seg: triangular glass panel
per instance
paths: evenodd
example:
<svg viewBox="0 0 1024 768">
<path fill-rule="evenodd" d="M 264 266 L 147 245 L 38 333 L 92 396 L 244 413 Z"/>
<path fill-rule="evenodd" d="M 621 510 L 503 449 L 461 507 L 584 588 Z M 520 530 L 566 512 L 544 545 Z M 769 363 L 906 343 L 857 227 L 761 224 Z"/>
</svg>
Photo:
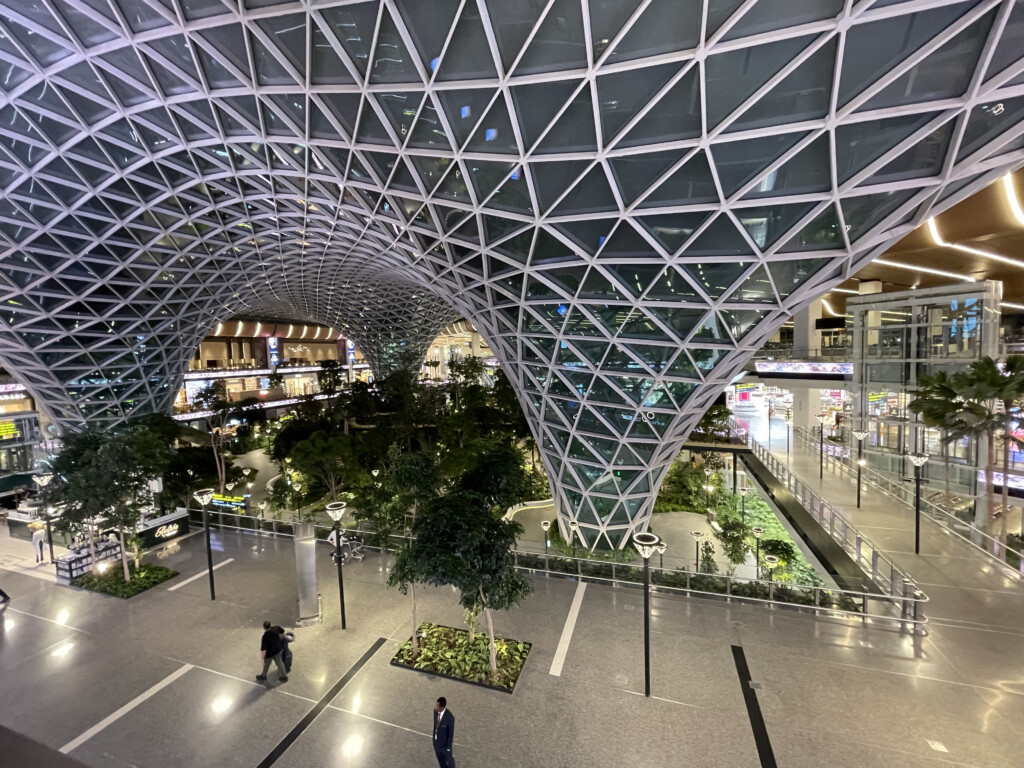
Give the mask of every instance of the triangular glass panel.
<svg viewBox="0 0 1024 768">
<path fill-rule="evenodd" d="M 380 104 L 401 142 L 411 128 L 414 120 L 419 112 L 421 103 L 424 97 L 423 92 L 377 92 L 375 94 L 378 104 Z M 363 109 L 369 109 L 368 105 Z"/>
<path fill-rule="evenodd" d="M 705 64 L 707 126 L 709 130 L 717 126 L 802 52 L 815 40 L 817 36 L 802 36 L 750 47 L 743 47 L 708 57 Z"/>
<path fill-rule="evenodd" d="M 405 162 L 400 162 L 390 181 L 389 187 L 419 193 L 419 189 L 412 173 L 408 168 Z"/>
<path fill-rule="evenodd" d="M 943 170 L 945 158 L 950 147 L 956 120 L 949 120 L 943 125 L 916 143 L 863 182 L 864 186 L 905 181 L 937 175 Z"/>
<path fill-rule="evenodd" d="M 417 155 L 411 157 L 413 166 L 419 174 L 428 196 L 445 175 L 452 162 L 451 158 L 421 156 Z"/>
<path fill-rule="evenodd" d="M 723 36 L 723 41 L 758 35 L 804 24 L 834 18 L 843 10 L 844 0 L 816 0 L 812 2 L 794 3 L 790 0 L 760 0 L 741 17 Z"/>
<path fill-rule="evenodd" d="M 590 0 L 589 5 L 591 33 L 593 44 L 593 61 L 597 61 L 643 0 Z"/>
<path fill-rule="evenodd" d="M 752 249 L 746 240 L 739 232 L 728 216 L 723 213 L 718 216 L 705 230 L 687 245 L 683 252 L 684 257 L 691 258 L 701 256 L 726 256 L 753 255 Z"/>
<path fill-rule="evenodd" d="M 539 277 L 530 276 L 526 285 L 526 289 L 525 300 L 536 300 L 540 299 L 549 300 L 553 299 L 560 300 L 569 300 L 571 296 L 567 296 L 557 288 Z"/>
<path fill-rule="evenodd" d="M 314 23 L 312 30 L 311 68 L 310 81 L 314 85 L 350 84 L 356 82 L 353 77 L 318 24 Z"/>
<path fill-rule="evenodd" d="M 659 373 L 667 367 L 670 361 L 678 348 L 674 346 L 661 346 L 637 344 L 627 344 L 626 347 L 630 352 L 655 372 Z"/>
<path fill-rule="evenodd" d="M 396 83 L 416 83 L 422 80 L 412 57 L 408 51 L 386 6 L 382 6 L 380 24 L 372 68 L 369 78 L 369 84 Z"/>
<path fill-rule="evenodd" d="M 394 142 L 368 98 L 364 103 L 356 136 L 357 140 L 362 142 L 394 146 Z"/>
<path fill-rule="evenodd" d="M 477 160 L 466 160 L 471 180 L 478 199 L 482 201 L 488 197 L 496 188 L 507 180 L 514 169 L 518 167 L 515 163 L 507 163 Z"/>
<path fill-rule="evenodd" d="M 817 274 L 820 269 L 830 260 L 826 257 L 786 261 L 770 260 L 767 266 L 779 297 L 784 301 L 798 288 Z"/>
<path fill-rule="evenodd" d="M 511 3 L 506 0 L 485 0 L 493 32 L 496 39 L 504 70 L 507 72 L 519 54 L 543 11 L 544 3 Z"/>
<path fill-rule="evenodd" d="M 249 35 L 253 53 L 253 66 L 255 70 L 258 84 L 264 86 L 284 85 L 296 87 L 304 83 L 304 74 L 301 80 L 297 77 L 298 73 L 293 73 L 288 70 L 275 55 L 256 35 Z"/>
<path fill-rule="evenodd" d="M 650 259 L 658 256 L 653 246 L 631 225 L 629 220 L 621 221 L 619 226 L 611 236 L 602 249 L 600 255 L 601 259 Z"/>
<path fill-rule="evenodd" d="M 702 0 L 652 0 L 642 14 L 607 58 L 608 63 L 625 61 L 695 48 L 700 42 L 702 7 Z"/>
<path fill-rule="evenodd" d="M 523 264 L 527 263 L 529 254 L 533 239 L 534 230 L 528 230 L 503 241 L 493 249 Z"/>
<path fill-rule="evenodd" d="M 271 19 L 257 19 L 256 23 L 304 80 L 305 76 L 306 48 L 306 26 L 309 16 L 304 12 L 276 16 Z M 255 35 L 250 38 L 256 40 Z"/>
<path fill-rule="evenodd" d="M 621 192 L 625 203 L 629 205 L 648 189 L 654 181 L 667 172 L 670 167 L 683 158 L 688 150 L 683 148 L 668 151 L 608 158 L 608 162 Z"/>
<path fill-rule="evenodd" d="M 354 93 L 333 93 L 325 92 L 317 95 L 323 101 L 328 110 L 351 135 L 358 113 L 361 95 Z M 318 97 L 311 97 L 312 101 Z M 365 109 L 370 109 L 369 104 Z"/>
<path fill-rule="evenodd" d="M 841 202 L 844 220 L 849 229 L 847 235 L 852 244 L 914 197 L 919 190 L 912 188 L 876 194 L 845 198 Z"/>
<path fill-rule="evenodd" d="M 787 253 L 803 251 L 831 250 L 844 248 L 844 243 L 834 207 L 830 205 L 810 222 L 796 235 L 779 249 L 778 253 Z"/>
<path fill-rule="evenodd" d="M 702 130 L 701 107 L 701 90 L 698 66 L 692 66 L 658 101 L 630 131 L 617 143 L 618 147 L 642 146 L 700 137 Z"/>
<path fill-rule="evenodd" d="M 641 69 L 627 70 L 599 76 L 597 82 L 602 128 L 604 141 L 607 145 L 639 111 L 648 105 L 654 97 L 680 69 L 680 63 L 670 63 Z"/>
<path fill-rule="evenodd" d="M 581 339 L 573 339 L 571 343 L 584 360 L 594 367 L 599 367 L 609 347 L 608 343 L 603 341 L 592 341 Z"/>
<path fill-rule="evenodd" d="M 572 100 L 562 114 L 534 150 L 538 154 L 597 151 L 597 143 L 590 86 L 585 86 Z"/>
<path fill-rule="evenodd" d="M 697 294 L 687 280 L 676 271 L 674 267 L 668 266 L 646 293 L 646 301 L 667 301 L 684 302 L 697 298 Z"/>
<path fill-rule="evenodd" d="M 759 265 L 750 274 L 746 276 L 735 291 L 725 301 L 729 303 L 744 303 L 773 304 L 777 303 L 768 274 L 763 265 Z"/>
<path fill-rule="evenodd" d="M 465 210 L 437 204 L 433 204 L 432 207 L 435 213 L 436 218 L 442 230 L 446 233 L 451 232 L 463 222 L 471 213 Z"/>
<path fill-rule="evenodd" d="M 829 110 L 837 43 L 836 37 L 823 45 L 771 90 L 743 112 L 725 131 L 730 132 L 755 129 L 824 118 Z"/>
<path fill-rule="evenodd" d="M 555 0 L 515 69 L 514 76 L 556 71 L 563 72 L 575 69 L 584 69 L 588 66 L 581 5 L 577 0 Z"/>
<path fill-rule="evenodd" d="M 526 174 L 521 166 L 515 166 L 509 174 L 508 179 L 486 203 L 487 207 L 505 211 L 533 214 L 534 210 L 526 180 Z M 467 160 L 468 164 L 476 161 Z"/>
<path fill-rule="evenodd" d="M 471 217 L 451 235 L 457 238 L 479 244 L 480 240 L 480 234 L 475 217 Z"/>
<path fill-rule="evenodd" d="M 873 162 L 929 123 L 938 113 L 932 113 L 908 115 L 862 122 L 838 126 L 835 131 L 835 161 L 839 183 L 843 184 L 860 172 Z"/>
<path fill-rule="evenodd" d="M 733 340 L 725 329 L 725 325 L 721 324 L 719 319 L 715 312 L 709 312 L 702 321 L 693 337 L 694 342 L 704 341 L 713 342 L 733 343 Z"/>
<path fill-rule="evenodd" d="M 408 141 L 408 146 L 431 149 L 440 149 L 449 152 L 452 148 L 451 142 L 448 136 L 431 99 L 428 97 L 423 103 L 413 131 Z"/>
<path fill-rule="evenodd" d="M 625 264 L 621 265 L 612 264 L 606 265 L 602 263 L 602 268 L 615 278 L 619 285 L 623 286 L 636 298 L 641 297 L 651 284 L 656 282 L 663 272 L 663 268 L 658 265 Z"/>
<path fill-rule="evenodd" d="M 494 88 L 480 89 L 438 90 L 434 94 L 447 117 L 449 125 L 459 147 L 466 142 L 495 94 Z M 498 98 L 504 100 L 499 92 Z"/>
<path fill-rule="evenodd" d="M 669 254 L 675 253 L 708 218 L 712 214 L 699 212 L 636 217 L 638 222 L 662 245 Z"/>
<path fill-rule="evenodd" d="M 785 194 L 799 194 L 827 192 L 831 189 L 829 145 L 828 135 L 823 135 L 812 142 L 780 167 L 762 176 L 754 186 L 743 196 L 743 200 L 779 196 Z"/>
<path fill-rule="evenodd" d="M 685 351 L 680 351 L 666 373 L 669 376 L 684 378 L 699 378 L 699 374 L 687 355 Z"/>
<path fill-rule="evenodd" d="M 682 408 L 685 403 L 697 388 L 697 384 L 685 382 L 674 382 L 668 381 L 663 384 L 675 402 L 678 408 Z"/>
<path fill-rule="evenodd" d="M 607 179 L 602 165 L 598 164 L 592 168 L 558 204 L 551 213 L 555 215 L 586 214 L 617 210 L 618 205 Z"/>
<path fill-rule="evenodd" d="M 679 205 L 694 205 L 704 203 L 719 203 L 719 196 L 705 152 L 701 150 L 662 183 L 640 204 L 640 208 Z"/>
<path fill-rule="evenodd" d="M 589 218 L 554 224 L 555 228 L 570 238 L 589 254 L 594 255 L 605 241 L 618 220 L 614 219 Z"/>
<path fill-rule="evenodd" d="M 720 311 L 723 321 L 728 327 L 734 339 L 738 341 L 748 334 L 768 313 L 767 311 L 755 310 L 724 309 Z"/>
<path fill-rule="evenodd" d="M 217 59 L 212 55 L 201 45 L 194 45 L 193 48 L 199 60 L 206 77 L 207 81 L 212 89 L 243 87 L 243 82 Z"/>
<path fill-rule="evenodd" d="M 691 264 L 684 264 L 683 268 L 694 282 L 698 286 L 712 299 L 716 300 L 728 292 L 731 287 L 739 278 L 751 262 L 741 262 L 714 262 Z"/>
<path fill-rule="evenodd" d="M 538 229 L 530 263 L 531 266 L 545 265 L 574 260 L 578 258 L 576 253 L 561 241 L 543 229 Z"/>
<path fill-rule="evenodd" d="M 582 299 L 595 299 L 609 301 L 625 300 L 626 296 L 618 289 L 598 267 L 591 267 L 578 293 L 578 297 Z"/>
<path fill-rule="evenodd" d="M 476 130 L 473 136 L 465 146 L 465 150 L 490 153 L 513 154 L 520 154 L 506 104 L 505 99 L 499 95 Z"/>
<path fill-rule="evenodd" d="M 939 35 L 973 7 L 973 3 L 958 3 L 937 8 L 925 9 L 913 14 L 905 14 L 854 25 L 848 30 L 845 45 L 847 50 L 871 51 L 871 55 L 844 57 L 838 96 L 838 106 L 842 107 Z M 946 76 L 956 77 L 951 71 Z"/>
<path fill-rule="evenodd" d="M 1007 124 L 1018 124 L 1024 121 L 1024 96 L 1015 98 L 1004 98 L 979 105 L 971 110 L 967 125 L 962 138 L 956 160 L 959 164 L 967 157 L 987 145 L 1004 131 Z M 1024 24 L 1024 9 L 1020 13 Z"/>
<path fill-rule="evenodd" d="M 684 342 L 691 331 L 703 318 L 706 313 L 705 309 L 675 307 L 666 307 L 653 306 L 645 308 L 649 314 L 659 320 L 673 335 L 680 343 Z"/>
<path fill-rule="evenodd" d="M 640 310 L 634 310 L 622 325 L 619 332 L 619 338 L 648 340 L 661 337 L 663 333 L 660 328 L 650 317 Z"/>
<path fill-rule="evenodd" d="M 483 228 L 486 241 L 489 245 L 514 232 L 526 226 L 526 222 L 522 222 L 502 217 L 489 214 L 482 214 Z"/>
<path fill-rule="evenodd" d="M 595 337 L 604 336 L 597 326 L 581 308 L 576 307 L 569 310 L 564 329 L 563 335 Z"/>
<path fill-rule="evenodd" d="M 734 195 L 743 185 L 752 180 L 767 167 L 776 161 L 802 139 L 807 134 L 801 133 L 788 134 L 762 137 L 740 141 L 715 144 L 711 149 L 719 179 L 722 185 L 723 194 L 727 197 Z"/>
<path fill-rule="evenodd" d="M 368 68 L 370 49 L 373 40 L 380 3 L 367 2 L 333 8 L 324 8 L 321 12 L 324 18 L 361 74 L 365 77 Z"/>
<path fill-rule="evenodd" d="M 529 167 L 534 183 L 534 187 L 541 209 L 547 211 L 555 202 L 580 176 L 590 163 L 585 160 L 575 160 L 562 162 L 542 162 L 532 163 Z"/>
<path fill-rule="evenodd" d="M 396 0 L 396 5 L 408 31 L 421 58 L 425 70 L 429 73 L 436 69 L 437 62 L 453 24 L 460 5 L 460 0 L 432 0 L 428 3 L 417 0 Z"/>
<path fill-rule="evenodd" d="M 772 246 L 779 238 L 788 233 L 795 224 L 813 209 L 815 203 L 805 203 L 801 204 L 779 204 L 761 208 L 752 208 L 734 209 L 734 213 L 758 248 L 763 251 Z"/>
<path fill-rule="evenodd" d="M 510 91 L 519 121 L 524 145 L 528 149 L 534 145 L 575 90 L 580 82 L 559 80 L 511 87 Z"/>
<path fill-rule="evenodd" d="M 497 74 L 477 4 L 474 2 L 465 4 L 460 18 L 437 70 L 436 81 L 467 81 L 481 79 L 495 79 Z M 432 61 L 431 71 L 435 68 Z"/>
<path fill-rule="evenodd" d="M 338 128 L 331 122 L 315 100 L 311 98 L 309 102 L 309 107 L 310 133 L 312 137 L 321 139 L 336 140 L 345 140 L 345 137 L 340 133 Z"/>
</svg>

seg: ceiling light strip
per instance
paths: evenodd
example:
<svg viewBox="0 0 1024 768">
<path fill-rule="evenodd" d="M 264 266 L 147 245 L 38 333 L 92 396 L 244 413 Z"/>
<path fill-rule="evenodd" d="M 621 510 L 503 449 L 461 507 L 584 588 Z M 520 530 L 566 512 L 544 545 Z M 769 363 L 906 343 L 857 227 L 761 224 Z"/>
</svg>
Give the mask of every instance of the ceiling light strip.
<svg viewBox="0 0 1024 768">
<path fill-rule="evenodd" d="M 948 242 L 943 240 L 938 230 L 936 219 L 933 217 L 927 220 L 927 228 L 934 243 L 938 246 L 971 254 L 997 261 L 1019 268 L 1024 268 L 1024 262 L 1008 257 L 968 246 Z"/>
<path fill-rule="evenodd" d="M 876 259 L 871 263 L 875 264 L 944 277 L 973 283 L 978 281 L 970 276 L 932 268 L 912 265 L 893 261 L 886 259 Z"/>
</svg>

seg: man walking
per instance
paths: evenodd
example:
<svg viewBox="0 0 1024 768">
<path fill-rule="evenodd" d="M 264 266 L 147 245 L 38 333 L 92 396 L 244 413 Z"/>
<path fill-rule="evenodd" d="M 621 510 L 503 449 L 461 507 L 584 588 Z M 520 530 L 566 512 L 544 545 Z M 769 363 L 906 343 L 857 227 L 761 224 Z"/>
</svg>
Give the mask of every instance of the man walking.
<svg viewBox="0 0 1024 768">
<path fill-rule="evenodd" d="M 454 716 L 446 707 L 446 697 L 439 697 L 434 708 L 433 727 L 433 746 L 440 768 L 455 768 L 455 763 L 452 753 L 452 749 L 454 730 Z"/>
<path fill-rule="evenodd" d="M 45 563 L 44 549 L 47 539 L 44 527 L 40 524 L 35 524 L 33 532 L 31 536 L 31 542 L 35 551 L 37 565 Z"/>
<path fill-rule="evenodd" d="M 262 673 L 256 676 L 257 681 L 267 681 L 267 674 L 272 661 L 276 664 L 279 682 L 287 682 L 287 677 L 282 658 L 283 646 L 280 633 L 273 627 L 269 621 L 263 621 L 264 632 L 261 641 L 261 657 L 263 662 Z"/>
</svg>

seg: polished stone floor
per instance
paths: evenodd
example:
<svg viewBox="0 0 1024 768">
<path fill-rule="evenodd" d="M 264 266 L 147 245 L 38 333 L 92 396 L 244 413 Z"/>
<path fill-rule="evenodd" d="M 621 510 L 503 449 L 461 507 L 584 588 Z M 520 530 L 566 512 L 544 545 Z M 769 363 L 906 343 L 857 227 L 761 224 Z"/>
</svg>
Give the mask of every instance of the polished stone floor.
<svg viewBox="0 0 1024 768">
<path fill-rule="evenodd" d="M 459 767 L 679 766 L 740 768 L 762 765 L 731 646 L 742 646 L 777 764 L 789 768 L 964 765 L 1005 766 L 1024 754 L 1024 733 L 1017 726 L 1024 701 L 1024 612 L 1018 584 L 958 587 L 946 578 L 941 616 L 918 647 L 906 635 L 857 624 L 675 596 L 652 597 L 652 699 L 643 698 L 643 601 L 639 590 L 586 585 L 559 676 L 550 673 L 579 585 L 571 580 L 537 579 L 535 593 L 517 610 L 496 617 L 496 632 L 533 642 L 533 651 L 514 696 L 390 666 L 389 658 L 410 632 L 409 599 L 385 587 L 387 560 L 374 555 L 346 567 L 347 631 L 340 630 L 337 583 L 325 546 L 319 561 L 324 623 L 296 630 L 295 666 L 287 683 L 256 684 L 261 621 L 290 624 L 297 610 L 292 542 L 248 533 L 215 534 L 215 561 L 233 560 L 215 571 L 218 600 L 211 603 L 205 576 L 174 590 L 168 588 L 204 570 L 205 558 L 201 533 L 152 556 L 182 572 L 176 580 L 129 601 L 88 593 L 1 568 L 0 585 L 14 597 L 0 616 L 0 723 L 96 768 L 246 768 L 260 766 L 433 766 L 429 716 L 436 696 L 445 695 L 456 718 L 455 751 Z M 420 590 L 419 619 L 459 626 L 463 616 L 450 589 Z M 319 702 L 327 706 L 281 750 L 279 746 Z M 386 641 L 353 675 L 350 671 L 381 637 Z M 350 677 L 335 695 L 328 695 L 348 673 Z M 942 568 L 938 556 L 923 565 Z"/>
</svg>

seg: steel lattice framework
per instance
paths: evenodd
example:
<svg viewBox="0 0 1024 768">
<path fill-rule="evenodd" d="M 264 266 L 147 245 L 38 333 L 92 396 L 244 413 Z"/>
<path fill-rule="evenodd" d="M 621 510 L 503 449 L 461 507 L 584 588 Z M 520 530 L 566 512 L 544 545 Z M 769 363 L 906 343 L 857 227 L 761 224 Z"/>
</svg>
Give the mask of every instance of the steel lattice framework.
<svg viewBox="0 0 1024 768">
<path fill-rule="evenodd" d="M 238 313 L 316 321 L 335 326 L 358 343 L 379 372 L 423 353 L 437 329 L 462 314 L 484 334 L 517 388 L 556 491 L 562 529 L 574 518 L 589 546 L 617 546 L 648 523 L 654 493 L 685 435 L 750 354 L 787 316 L 865 264 L 898 236 L 1024 161 L 1024 4 L 1005 0 L 390 0 L 280 3 L 270 0 L 0 0 L 0 359 L 65 426 L 168 407 L 194 346 L 215 323 Z"/>
</svg>

